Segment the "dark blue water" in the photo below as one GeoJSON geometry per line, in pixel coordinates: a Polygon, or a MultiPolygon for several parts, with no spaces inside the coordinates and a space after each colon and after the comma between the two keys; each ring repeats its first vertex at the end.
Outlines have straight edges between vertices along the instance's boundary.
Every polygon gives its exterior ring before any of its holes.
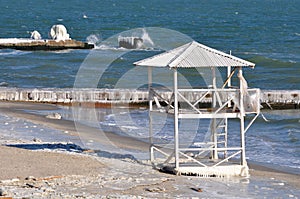
{"type": "MultiPolygon", "coordinates": [[[[6,49],[0,49],[0,85],[8,87],[73,87],[80,68],[85,63],[91,66],[82,85],[89,85],[92,77],[97,77],[93,86],[113,88],[118,84],[119,79],[134,69],[133,62],[160,52],[167,46],[175,47],[187,41],[189,37],[199,42],[227,53],[231,50],[234,55],[255,63],[255,69],[245,69],[244,73],[250,87],[256,87],[264,89],[300,89],[300,0],[244,1],[233,0],[223,1],[214,0],[210,1],[199,0],[182,1],[176,0],[172,1],[144,0],[123,1],[103,0],[99,1],[63,0],[36,1],[30,0],[1,0],[0,5],[0,38],[30,38],[30,31],[38,30],[44,38],[48,38],[48,32],[53,24],[64,24],[67,28],[71,38],[82,41],[93,41],[98,45],[97,50],[75,50],[51,52],[38,51],[28,52],[6,49]],[[172,30],[187,36],[183,38],[166,31],[146,31],[149,39],[154,41],[155,48],[137,51],[128,51],[118,48],[116,43],[112,42],[103,48],[102,42],[116,34],[127,35],[123,31],[129,31],[129,36],[142,36],[135,28],[143,28],[147,30],[148,26],[172,30]],[[103,60],[112,61],[109,66],[101,64],[103,60]],[[117,54],[117,59],[109,60],[117,54]],[[105,75],[100,78],[100,73],[105,75]]],[[[285,157],[285,165],[299,169],[299,152],[300,114],[296,111],[290,114],[286,113],[268,113],[267,117],[272,118],[270,123],[259,120],[247,134],[249,140],[247,144],[250,159],[282,165],[280,158],[285,157]]],[[[131,83],[146,79],[145,73],[138,71],[130,79],[123,78],[122,86],[127,87],[131,83]]],[[[191,70],[182,72],[190,81],[193,86],[200,78],[191,70]]],[[[167,79],[168,75],[164,70],[160,73],[167,79]]],[[[138,118],[146,121],[147,114],[138,118]]],[[[138,111],[132,115],[140,116],[138,111]]],[[[161,135],[167,139],[169,134],[161,135]]]]}
{"type": "MultiPolygon", "coordinates": [[[[295,0],[288,3],[284,0],[268,1],[249,1],[243,2],[235,0],[225,1],[153,1],[85,1],[75,0],[71,2],[65,0],[55,1],[49,1],[11,0],[0,1],[1,11],[0,26],[0,38],[19,37],[26,38],[30,36],[29,31],[38,30],[44,38],[48,38],[48,32],[53,24],[65,24],[72,39],[84,41],[91,35],[102,41],[114,35],[134,28],[157,27],[171,29],[182,33],[201,43],[226,52],[232,50],[232,54],[256,63],[256,68],[252,70],[246,70],[245,74],[251,87],[259,87],[265,89],[300,89],[300,63],[300,16],[299,12],[300,2],[295,0]]],[[[66,52],[23,52],[12,50],[0,50],[0,68],[1,72],[0,83],[7,86],[20,87],[73,87],[76,74],[81,64],[90,51],[78,50],[66,52]]],[[[130,67],[135,58],[129,57],[121,67],[130,67]]],[[[113,82],[106,82],[99,85],[101,87],[114,87],[113,82]]],[[[174,41],[168,38],[168,34],[163,36],[174,41]]]]}

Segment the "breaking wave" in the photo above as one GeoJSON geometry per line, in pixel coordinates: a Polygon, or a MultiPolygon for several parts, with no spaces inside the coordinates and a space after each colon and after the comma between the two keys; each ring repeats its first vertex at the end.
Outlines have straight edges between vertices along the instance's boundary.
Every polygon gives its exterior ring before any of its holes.
{"type": "Polygon", "coordinates": [[[17,56],[26,54],[30,54],[32,52],[27,51],[23,51],[10,49],[2,49],[4,50],[0,50],[0,56],[17,56]]]}
{"type": "Polygon", "coordinates": [[[94,44],[96,47],[102,40],[102,39],[100,35],[101,34],[92,34],[90,35],[86,38],[86,41],[91,44],[94,44]]]}

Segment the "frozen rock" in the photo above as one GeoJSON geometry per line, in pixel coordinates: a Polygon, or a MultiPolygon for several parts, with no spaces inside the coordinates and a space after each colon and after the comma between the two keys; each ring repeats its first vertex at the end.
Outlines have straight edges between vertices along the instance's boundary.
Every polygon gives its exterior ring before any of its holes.
{"type": "Polygon", "coordinates": [[[36,181],[36,178],[33,176],[29,176],[24,179],[26,180],[31,180],[36,181]]]}
{"type": "Polygon", "coordinates": [[[36,40],[38,40],[42,39],[41,35],[38,31],[34,30],[35,31],[31,32],[31,37],[29,38],[36,40]]]}
{"type": "Polygon", "coordinates": [[[7,194],[1,187],[0,190],[0,196],[5,196],[7,194]]]}
{"type": "Polygon", "coordinates": [[[47,115],[46,118],[53,119],[58,119],[59,120],[63,117],[58,113],[54,113],[47,115]]]}
{"type": "Polygon", "coordinates": [[[53,25],[50,31],[50,37],[54,40],[59,40],[57,41],[64,40],[62,41],[66,40],[69,40],[70,38],[69,33],[68,35],[67,30],[65,26],[60,24],[56,25],[53,25]]]}
{"type": "Polygon", "coordinates": [[[139,49],[143,47],[143,39],[138,37],[125,37],[119,36],[118,39],[119,47],[122,47],[128,49],[139,49]]]}
{"type": "Polygon", "coordinates": [[[43,141],[37,138],[33,138],[33,141],[36,142],[42,143],[41,142],[43,141]]]}

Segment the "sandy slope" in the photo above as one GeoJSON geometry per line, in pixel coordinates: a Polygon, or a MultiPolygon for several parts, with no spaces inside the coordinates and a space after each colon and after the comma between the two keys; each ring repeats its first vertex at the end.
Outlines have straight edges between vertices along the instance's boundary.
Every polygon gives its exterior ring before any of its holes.
{"type": "Polygon", "coordinates": [[[0,180],[15,178],[19,178],[23,179],[29,176],[33,176],[38,178],[50,176],[80,175],[93,174],[100,173],[104,165],[90,157],[59,153],[48,152],[34,151],[12,147],[0,146],[0,154],[1,160],[0,171],[0,180]]]}

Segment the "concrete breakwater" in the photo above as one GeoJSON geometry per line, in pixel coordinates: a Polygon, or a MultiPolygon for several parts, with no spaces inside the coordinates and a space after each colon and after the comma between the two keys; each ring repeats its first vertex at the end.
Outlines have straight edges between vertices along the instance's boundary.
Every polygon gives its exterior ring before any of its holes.
{"type": "Polygon", "coordinates": [[[61,41],[53,40],[45,40],[39,39],[41,40],[26,39],[8,38],[0,39],[0,49],[8,48],[12,49],[21,50],[35,51],[33,50],[44,50],[48,51],[55,50],[76,49],[90,49],[94,48],[94,45],[92,44],[87,43],[79,41],[68,39],[70,40],[59,40],[61,41]]]}
{"type": "MultiPolygon", "coordinates": [[[[149,95],[147,89],[142,90],[130,89],[95,89],[73,88],[31,88],[33,89],[25,88],[4,88],[0,88],[0,100],[7,101],[36,102],[69,105],[77,105],[86,106],[90,105],[95,106],[111,106],[112,104],[119,105],[147,105],[149,95]]],[[[276,109],[299,109],[300,101],[300,90],[261,90],[261,103],[265,108],[276,109]]],[[[199,92],[184,92],[183,94],[185,98],[192,101],[197,99],[204,93],[199,92]]],[[[156,90],[156,93],[163,98],[170,99],[172,95],[172,91],[162,90],[156,90]]],[[[211,103],[211,98],[209,95],[202,100],[202,103],[211,103]]]]}

